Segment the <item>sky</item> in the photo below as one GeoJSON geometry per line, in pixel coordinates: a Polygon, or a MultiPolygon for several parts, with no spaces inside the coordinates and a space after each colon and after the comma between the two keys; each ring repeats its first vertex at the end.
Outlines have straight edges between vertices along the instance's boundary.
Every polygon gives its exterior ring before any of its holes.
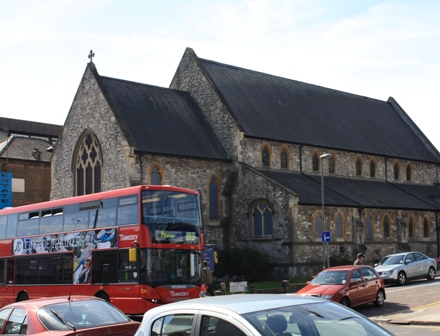
{"type": "Polygon", "coordinates": [[[95,53],[94,62],[100,75],[164,87],[168,87],[186,48],[191,47],[198,57],[385,101],[392,96],[439,151],[440,149],[440,104],[440,1],[434,0],[289,0],[50,0],[0,0],[0,117],[63,125],[87,65],[90,49],[95,53]]]}

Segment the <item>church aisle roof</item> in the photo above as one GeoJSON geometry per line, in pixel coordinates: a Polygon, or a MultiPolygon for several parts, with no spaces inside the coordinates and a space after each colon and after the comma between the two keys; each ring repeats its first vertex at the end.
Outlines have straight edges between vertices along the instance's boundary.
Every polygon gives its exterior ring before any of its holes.
{"type": "Polygon", "coordinates": [[[270,140],[357,152],[430,162],[440,162],[440,156],[438,152],[402,109],[391,98],[387,101],[383,101],[267,74],[219,63],[204,59],[198,59],[201,65],[246,136],[270,140]]]}
{"type": "MultiPolygon", "coordinates": [[[[440,202],[435,202],[434,197],[440,198],[440,189],[435,186],[424,186],[405,184],[394,184],[382,181],[350,178],[346,178],[331,176],[324,176],[324,204],[330,206],[351,206],[368,208],[402,209],[415,210],[436,211],[440,210],[440,202]]],[[[307,175],[298,173],[257,170],[262,174],[282,185],[297,194],[299,198],[298,203],[304,205],[321,205],[321,177],[318,175],[307,175]]]]}
{"type": "Polygon", "coordinates": [[[126,125],[136,144],[136,150],[145,152],[215,160],[229,160],[228,156],[219,143],[207,123],[199,107],[191,97],[189,93],[181,91],[101,76],[102,81],[119,113],[126,125]]]}

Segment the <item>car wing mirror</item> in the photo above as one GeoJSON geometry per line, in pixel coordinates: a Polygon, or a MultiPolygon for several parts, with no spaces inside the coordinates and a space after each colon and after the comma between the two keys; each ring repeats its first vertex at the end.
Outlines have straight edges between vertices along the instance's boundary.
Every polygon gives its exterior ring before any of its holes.
{"type": "Polygon", "coordinates": [[[378,263],[376,263],[375,262],[374,267],[377,267],[378,265],[378,263]]]}
{"type": "Polygon", "coordinates": [[[351,280],[350,282],[350,286],[360,285],[359,284],[359,282],[355,280],[351,280]]]}

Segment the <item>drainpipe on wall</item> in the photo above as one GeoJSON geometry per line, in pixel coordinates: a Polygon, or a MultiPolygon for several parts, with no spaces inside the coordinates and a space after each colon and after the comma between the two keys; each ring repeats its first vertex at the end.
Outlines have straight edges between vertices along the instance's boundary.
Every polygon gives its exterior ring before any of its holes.
{"type": "Polygon", "coordinates": [[[300,145],[299,150],[300,167],[300,172],[302,175],[302,149],[304,145],[300,145]]]}

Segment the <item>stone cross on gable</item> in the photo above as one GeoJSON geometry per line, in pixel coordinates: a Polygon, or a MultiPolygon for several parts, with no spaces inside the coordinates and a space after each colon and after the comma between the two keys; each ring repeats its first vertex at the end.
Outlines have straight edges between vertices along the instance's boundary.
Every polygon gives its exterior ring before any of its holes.
{"type": "Polygon", "coordinates": [[[90,63],[93,63],[93,58],[95,55],[91,49],[90,52],[88,56],[89,60],[90,58],[90,63]]]}

